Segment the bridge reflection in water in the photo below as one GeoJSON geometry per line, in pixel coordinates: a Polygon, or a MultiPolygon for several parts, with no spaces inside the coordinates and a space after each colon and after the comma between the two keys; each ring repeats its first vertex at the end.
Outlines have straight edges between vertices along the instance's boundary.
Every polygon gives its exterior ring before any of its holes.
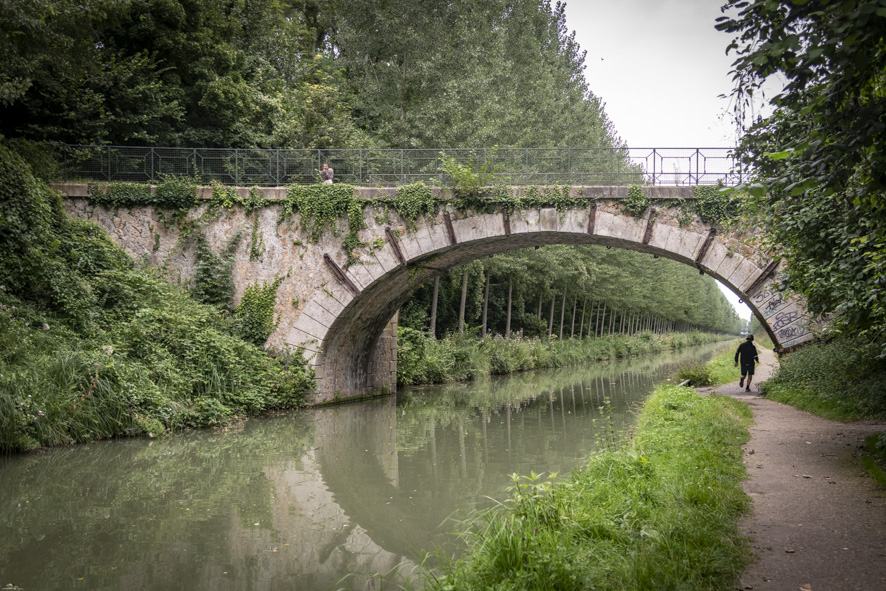
{"type": "Polygon", "coordinates": [[[195,432],[157,441],[102,442],[34,455],[0,459],[0,580],[26,588],[153,589],[289,589],[372,588],[374,572],[395,580],[412,572],[426,549],[455,541],[445,533],[456,527],[446,519],[490,502],[486,497],[502,498],[512,472],[568,471],[591,451],[609,423],[600,409],[609,398],[613,426],[623,431],[631,421],[629,411],[676,362],[708,355],[711,347],[699,351],[661,355],[590,367],[531,373],[470,384],[417,388],[368,403],[315,409],[303,413],[246,422],[223,433],[195,432]]]}

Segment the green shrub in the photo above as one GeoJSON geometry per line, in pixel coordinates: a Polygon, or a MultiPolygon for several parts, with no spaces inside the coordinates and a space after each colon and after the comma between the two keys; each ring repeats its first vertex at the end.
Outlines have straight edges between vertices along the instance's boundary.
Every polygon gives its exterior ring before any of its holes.
{"type": "Polygon", "coordinates": [[[689,385],[693,387],[712,385],[713,381],[710,372],[706,366],[701,364],[690,364],[678,368],[675,376],[675,380],[680,383],[689,380],[689,385]]]}
{"type": "Polygon", "coordinates": [[[56,196],[31,176],[23,162],[0,146],[0,262],[0,453],[124,435],[158,434],[171,429],[218,425],[232,417],[298,406],[314,385],[299,352],[275,357],[238,337],[238,323],[218,308],[198,303],[177,285],[170,284],[150,270],[139,269],[96,225],[66,217],[56,196]]]}
{"type": "Polygon", "coordinates": [[[886,378],[886,359],[878,358],[881,344],[858,338],[841,338],[826,342],[811,344],[783,357],[779,368],[775,375],[761,385],[761,391],[768,397],[829,418],[840,420],[854,420],[886,417],[886,393],[883,388],[886,378]]]}

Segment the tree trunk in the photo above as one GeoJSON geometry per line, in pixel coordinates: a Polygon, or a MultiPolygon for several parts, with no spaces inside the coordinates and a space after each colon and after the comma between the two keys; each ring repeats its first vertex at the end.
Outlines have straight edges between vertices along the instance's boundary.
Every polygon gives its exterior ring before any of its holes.
{"type": "Polygon", "coordinates": [[[487,320],[488,304],[490,284],[490,276],[487,272],[484,293],[484,298],[482,318],[482,331],[481,336],[485,338],[487,331],[487,320]]]}
{"type": "Polygon", "coordinates": [[[570,338],[574,338],[574,328],[576,316],[577,308],[577,293],[574,297],[572,318],[571,331],[570,338]]]}
{"type": "Polygon", "coordinates": [[[549,319],[548,335],[548,339],[550,339],[552,335],[553,323],[554,316],[555,300],[555,295],[552,295],[550,310],[549,319]]]}
{"type": "Polygon", "coordinates": [[[542,307],[542,295],[540,292],[539,294],[538,309],[537,314],[537,318],[539,321],[541,317],[542,307]]]}
{"type": "Polygon", "coordinates": [[[559,333],[559,341],[563,339],[564,326],[565,314],[565,309],[566,291],[564,290],[561,303],[561,313],[559,333]]]}
{"type": "Polygon", "coordinates": [[[606,304],[604,301],[602,312],[602,316],[598,314],[597,324],[597,328],[599,333],[599,336],[603,337],[603,328],[604,328],[603,324],[605,321],[606,308],[607,308],[606,304]]]}
{"type": "Polygon", "coordinates": [[[509,338],[511,329],[512,302],[512,278],[509,278],[509,282],[508,299],[507,308],[506,323],[505,338],[509,338]]]}
{"type": "Polygon", "coordinates": [[[440,277],[439,276],[435,278],[432,298],[431,308],[430,329],[431,338],[436,338],[435,333],[436,327],[438,298],[440,277]]]}
{"type": "Polygon", "coordinates": [[[579,339],[583,339],[584,329],[584,324],[586,309],[587,297],[585,296],[583,304],[583,308],[582,313],[580,324],[580,332],[579,339]]]}
{"type": "Polygon", "coordinates": [[[460,334],[464,334],[466,300],[468,281],[468,273],[466,270],[463,275],[462,290],[460,304],[458,325],[460,334]]]}

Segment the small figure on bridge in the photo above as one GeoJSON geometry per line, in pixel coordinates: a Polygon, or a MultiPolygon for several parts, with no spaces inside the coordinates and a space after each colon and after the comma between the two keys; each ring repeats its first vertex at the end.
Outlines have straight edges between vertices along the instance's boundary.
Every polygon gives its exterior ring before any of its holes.
{"type": "Polygon", "coordinates": [[[334,173],[333,169],[329,167],[327,163],[324,163],[320,174],[321,180],[324,184],[333,184],[334,173]]]}
{"type": "Polygon", "coordinates": [[[747,383],[746,392],[750,392],[750,387],[754,373],[755,363],[759,363],[758,353],[753,342],[753,334],[746,336],[746,341],[739,346],[735,354],[734,360],[736,368],[741,362],[741,378],[739,382],[740,387],[744,386],[745,377],[747,376],[747,383]]]}

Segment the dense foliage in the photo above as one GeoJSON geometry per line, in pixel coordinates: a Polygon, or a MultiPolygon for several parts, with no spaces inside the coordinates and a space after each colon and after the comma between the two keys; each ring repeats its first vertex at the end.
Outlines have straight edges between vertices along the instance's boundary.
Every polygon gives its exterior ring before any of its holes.
{"type": "Polygon", "coordinates": [[[4,4],[0,16],[0,63],[0,133],[13,137],[81,143],[303,148],[472,146],[477,145],[619,147],[600,100],[589,90],[583,74],[584,54],[565,25],[565,3],[533,0],[469,0],[393,3],[380,0],[342,0],[289,3],[272,0],[148,0],[137,2],[82,2],[75,0],[39,0],[4,4]]]}
{"type": "Polygon", "coordinates": [[[886,8],[878,0],[729,1],[718,28],[736,36],[730,48],[736,50],[734,96],[739,123],[745,124],[750,102],[766,80],[776,75],[786,82],[783,91],[771,100],[777,108],[772,116],[753,123],[742,139],[739,154],[758,176],[748,189],[754,196],[748,207],[766,232],[766,239],[789,263],[784,285],[806,296],[811,312],[835,315],[833,327],[881,342],[881,354],[886,354],[886,154],[882,148],[886,138],[886,93],[882,84],[886,63],[886,8]]]}
{"type": "MultiPolygon", "coordinates": [[[[631,251],[593,246],[558,245],[510,252],[475,261],[452,269],[440,279],[434,335],[439,336],[458,330],[464,275],[468,275],[464,320],[468,327],[482,328],[486,308],[486,333],[508,335],[519,332],[528,337],[553,335],[562,338],[653,330],[658,331],[695,329],[733,333],[740,331],[740,320],[711,277],[699,274],[695,269],[677,262],[631,251]],[[485,288],[489,279],[488,296],[485,288]],[[511,320],[508,326],[509,306],[511,320]]],[[[423,330],[430,328],[435,284],[431,282],[422,286],[400,312],[400,325],[423,330]]]]}
{"type": "Polygon", "coordinates": [[[832,419],[843,420],[855,420],[886,417],[886,399],[883,395],[883,386],[886,382],[886,360],[875,358],[879,347],[861,338],[843,338],[806,346],[784,357],[776,374],[759,386],[767,397],[832,419]]]}
{"type": "Polygon", "coordinates": [[[432,589],[554,589],[647,590],[670,589],[700,590],[731,588],[750,557],[747,540],[740,535],[735,521],[750,505],[739,484],[746,476],[740,446],[748,437],[749,408],[734,400],[720,397],[701,397],[689,388],[659,387],[641,410],[635,438],[624,448],[605,449],[591,456],[586,465],[561,480],[551,481],[541,475],[515,476],[510,498],[501,506],[477,516],[475,526],[465,533],[470,548],[462,557],[429,577],[432,589]]]}
{"type": "MultiPolygon", "coordinates": [[[[243,333],[255,343],[269,320],[245,310],[234,319],[215,307],[198,303],[186,293],[149,270],[140,269],[95,225],[66,216],[59,197],[32,176],[20,158],[0,146],[0,451],[19,450],[113,436],[145,433],[160,434],[168,429],[221,424],[236,416],[298,406],[314,386],[300,356],[271,357],[264,350],[236,336],[243,333]]],[[[257,288],[255,299],[261,299],[264,288],[257,288]]]]}
{"type": "Polygon", "coordinates": [[[453,334],[441,339],[431,338],[427,333],[401,325],[398,329],[397,383],[403,385],[455,382],[536,369],[563,367],[678,349],[710,342],[723,337],[697,332],[658,334],[646,331],[635,335],[611,334],[595,339],[549,339],[513,337],[506,339],[499,336],[479,339],[472,335],[453,334]]]}

